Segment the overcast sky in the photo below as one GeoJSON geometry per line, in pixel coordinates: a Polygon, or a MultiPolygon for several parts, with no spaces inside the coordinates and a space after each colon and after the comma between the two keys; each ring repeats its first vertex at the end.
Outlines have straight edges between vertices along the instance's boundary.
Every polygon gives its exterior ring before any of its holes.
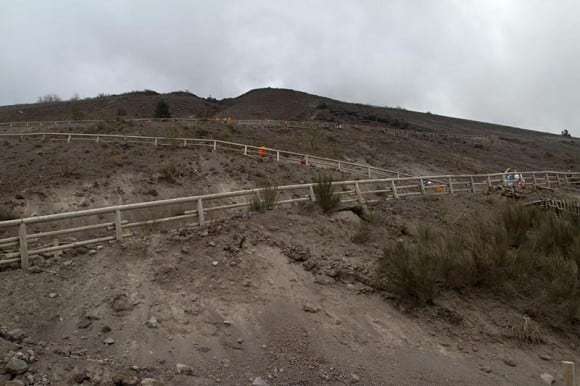
{"type": "Polygon", "coordinates": [[[565,128],[580,137],[580,0],[376,0],[287,0],[221,0],[217,1],[171,0],[0,0],[0,105],[35,102],[39,96],[55,93],[65,100],[78,93],[81,97],[148,89],[164,92],[187,89],[199,96],[232,97],[258,87],[278,87],[291,88],[341,100],[384,106],[399,106],[414,110],[508,124],[537,130],[559,132],[565,128]]]}

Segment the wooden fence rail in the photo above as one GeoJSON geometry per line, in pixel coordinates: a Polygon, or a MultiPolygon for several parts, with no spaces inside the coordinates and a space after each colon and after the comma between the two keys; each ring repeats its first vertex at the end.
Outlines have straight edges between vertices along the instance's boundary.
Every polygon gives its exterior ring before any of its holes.
{"type": "MultiPolygon", "coordinates": [[[[343,123],[339,127],[337,123],[317,121],[299,121],[277,120],[263,119],[265,120],[248,120],[221,118],[213,118],[209,119],[199,118],[135,118],[131,119],[124,119],[125,122],[144,123],[161,123],[165,122],[174,123],[213,123],[228,124],[244,126],[257,126],[282,127],[308,129],[316,128],[337,129],[337,127],[361,129],[380,130],[385,134],[397,137],[408,138],[412,136],[428,138],[433,137],[463,139],[481,139],[490,138],[490,135],[478,135],[446,133],[403,129],[396,129],[388,127],[343,123]]],[[[109,122],[106,120],[61,120],[59,121],[26,121],[0,122],[0,127],[16,128],[53,127],[68,127],[75,125],[95,124],[109,122]]],[[[491,136],[495,138],[498,136],[491,136]]]]}
{"type": "MultiPolygon", "coordinates": [[[[210,194],[121,205],[63,213],[30,217],[0,222],[0,229],[9,236],[0,240],[0,265],[19,263],[22,268],[29,267],[30,259],[46,253],[51,253],[81,246],[122,239],[131,236],[134,228],[145,228],[171,222],[188,221],[188,226],[203,226],[237,212],[248,210],[251,201],[259,198],[264,189],[251,189],[240,191],[210,194]],[[79,234],[85,237],[81,240],[69,239],[55,242],[55,236],[61,236],[79,234]]],[[[464,175],[447,175],[374,179],[350,181],[339,181],[332,184],[342,203],[357,202],[364,206],[379,201],[417,195],[440,195],[467,192],[474,194],[485,192],[494,186],[506,184],[506,175],[502,173],[494,174],[464,175]]],[[[314,192],[315,183],[277,187],[275,206],[291,205],[307,201],[317,201],[314,192]]],[[[569,173],[548,171],[520,173],[529,178],[533,178],[536,187],[554,184],[580,184],[580,173],[569,173]]]]}
{"type": "MultiPolygon", "coordinates": [[[[140,144],[147,144],[157,146],[176,146],[185,147],[200,146],[207,147],[215,151],[219,149],[235,151],[248,155],[259,156],[261,147],[213,139],[177,138],[109,134],[60,133],[59,133],[38,133],[8,134],[0,134],[0,138],[27,139],[65,141],[69,143],[75,141],[82,141],[99,143],[118,142],[140,144]]],[[[264,147],[266,157],[270,157],[278,161],[282,161],[302,164],[323,168],[330,168],[340,171],[353,173],[362,175],[368,178],[378,178],[412,176],[408,174],[377,167],[311,155],[264,147]]]]}

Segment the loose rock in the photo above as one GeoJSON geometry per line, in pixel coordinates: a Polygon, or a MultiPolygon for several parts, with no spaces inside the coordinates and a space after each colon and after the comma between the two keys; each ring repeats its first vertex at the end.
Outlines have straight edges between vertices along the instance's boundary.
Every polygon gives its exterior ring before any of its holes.
{"type": "Polygon", "coordinates": [[[264,380],[260,377],[256,377],[252,383],[252,386],[269,386],[269,384],[264,380]]]}
{"type": "Polygon", "coordinates": [[[110,337],[107,338],[102,342],[106,345],[111,345],[115,343],[115,340],[110,337]]]}
{"type": "Polygon", "coordinates": [[[546,384],[550,385],[554,383],[555,381],[555,377],[547,373],[544,373],[540,375],[540,377],[546,384]]]}
{"type": "Polygon", "coordinates": [[[10,374],[15,375],[19,375],[25,373],[29,368],[28,364],[24,361],[15,357],[13,357],[6,363],[5,367],[5,371],[10,374]]]}
{"type": "Polygon", "coordinates": [[[147,327],[154,329],[159,328],[160,323],[158,321],[154,316],[151,316],[145,323],[147,327]]]}
{"type": "Polygon", "coordinates": [[[177,374],[182,374],[192,376],[194,375],[194,370],[192,366],[179,363],[177,363],[176,366],[176,370],[177,374]]]}

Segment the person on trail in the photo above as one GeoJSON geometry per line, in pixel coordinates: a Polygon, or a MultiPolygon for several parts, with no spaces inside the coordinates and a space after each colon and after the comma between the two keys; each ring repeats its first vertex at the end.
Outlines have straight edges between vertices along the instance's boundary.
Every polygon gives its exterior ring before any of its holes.
{"type": "Polygon", "coordinates": [[[265,157],[266,153],[266,147],[267,146],[263,145],[261,147],[260,145],[259,151],[259,155],[261,158],[265,157]]]}

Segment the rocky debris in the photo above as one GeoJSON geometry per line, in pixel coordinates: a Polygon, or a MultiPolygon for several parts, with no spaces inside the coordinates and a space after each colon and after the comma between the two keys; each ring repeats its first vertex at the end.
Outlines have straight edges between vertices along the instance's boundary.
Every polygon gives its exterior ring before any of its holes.
{"type": "Polygon", "coordinates": [[[511,367],[514,367],[518,365],[512,360],[508,358],[506,359],[504,359],[504,363],[507,365],[511,367]]]}
{"type": "Polygon", "coordinates": [[[23,381],[19,380],[12,380],[7,382],[3,385],[8,386],[25,386],[25,383],[23,381]]]}
{"type": "Polygon", "coordinates": [[[16,351],[18,348],[18,346],[4,339],[0,339],[0,360],[4,355],[9,353],[11,351],[16,351]]]}
{"type": "Polygon", "coordinates": [[[19,375],[24,373],[28,371],[29,367],[29,365],[23,360],[19,359],[16,357],[12,357],[5,365],[5,371],[10,374],[15,375],[19,375]]]}
{"type": "Polygon", "coordinates": [[[269,386],[269,384],[264,380],[260,377],[257,377],[253,380],[252,385],[253,386],[269,386]]]}
{"type": "Polygon", "coordinates": [[[91,319],[87,317],[83,317],[76,326],[80,329],[85,329],[89,327],[92,323],[92,321],[91,319]]]}
{"type": "Polygon", "coordinates": [[[484,367],[486,366],[482,367],[481,366],[480,370],[486,373],[491,373],[492,371],[492,369],[488,367],[484,367]]]}
{"type": "Polygon", "coordinates": [[[304,305],[303,303],[303,309],[305,312],[312,313],[317,313],[321,311],[321,308],[317,306],[314,306],[310,304],[305,303],[304,305]]]}
{"type": "Polygon", "coordinates": [[[26,335],[22,329],[17,328],[8,331],[4,334],[3,334],[6,339],[12,342],[19,342],[26,337],[26,335]]]}
{"type": "Polygon", "coordinates": [[[540,377],[546,384],[551,385],[555,382],[555,377],[548,373],[544,373],[540,375],[540,377]]]}
{"type": "Polygon", "coordinates": [[[50,292],[48,295],[49,298],[55,298],[59,295],[55,292],[50,292]]]}
{"type": "Polygon", "coordinates": [[[543,360],[547,361],[551,361],[552,359],[552,357],[550,355],[546,354],[539,354],[539,357],[543,360]]]}
{"type": "Polygon", "coordinates": [[[115,373],[112,378],[112,382],[114,385],[133,386],[139,385],[140,381],[139,380],[135,375],[124,373],[115,373]]]}
{"type": "Polygon", "coordinates": [[[282,253],[291,259],[295,261],[302,262],[306,261],[310,259],[311,255],[309,248],[298,245],[291,247],[282,247],[282,253]]]}
{"type": "Polygon", "coordinates": [[[141,386],[165,386],[167,385],[163,382],[159,380],[151,378],[146,378],[142,380],[141,381],[141,386]]]}
{"type": "Polygon", "coordinates": [[[219,262],[217,261],[213,261],[212,263],[212,267],[213,265],[214,267],[219,265],[219,262]]]}
{"type": "Polygon", "coordinates": [[[314,261],[312,260],[308,260],[304,262],[303,261],[303,266],[306,271],[310,271],[314,269],[317,265],[318,264],[314,261]]]}
{"type": "Polygon", "coordinates": [[[351,373],[351,383],[356,383],[360,382],[360,378],[357,374],[353,373],[352,375],[351,373]]]}
{"type": "Polygon", "coordinates": [[[180,374],[192,376],[194,375],[194,370],[192,366],[179,363],[177,363],[176,366],[176,370],[177,374],[180,374]]]}
{"type": "Polygon", "coordinates": [[[114,344],[115,342],[115,340],[113,338],[109,337],[105,339],[104,338],[103,343],[108,346],[114,344]]]}
{"type": "Polygon", "coordinates": [[[132,310],[133,306],[129,300],[128,296],[123,293],[121,294],[116,295],[111,304],[111,308],[112,308],[114,312],[122,312],[132,310]]]}
{"type": "Polygon", "coordinates": [[[158,320],[153,316],[152,316],[145,322],[146,326],[150,328],[155,329],[159,328],[160,324],[158,320]]]}

